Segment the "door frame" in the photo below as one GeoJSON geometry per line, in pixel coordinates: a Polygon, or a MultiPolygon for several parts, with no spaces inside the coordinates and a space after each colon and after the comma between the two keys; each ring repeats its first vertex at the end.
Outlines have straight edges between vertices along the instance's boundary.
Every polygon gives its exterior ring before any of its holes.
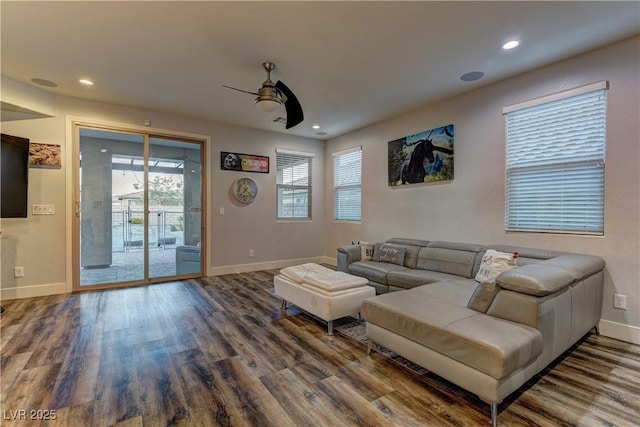
{"type": "MultiPolygon", "coordinates": [[[[66,292],[75,292],[105,288],[113,288],[158,283],[167,279],[149,279],[141,283],[126,282],[107,286],[95,285],[84,286],[80,287],[79,243],[79,219],[76,214],[77,191],[79,191],[79,128],[84,127],[117,132],[125,132],[141,134],[147,139],[152,136],[187,141],[201,144],[201,154],[203,161],[201,184],[201,255],[202,275],[209,276],[211,268],[208,259],[208,250],[211,246],[211,237],[209,231],[211,204],[211,198],[207,197],[208,179],[211,174],[211,162],[208,154],[212,139],[206,135],[142,126],[67,116],[66,121],[66,198],[66,259],[66,292]]],[[[199,277],[197,274],[180,276],[180,279],[199,277]]],[[[145,150],[148,150],[148,144],[145,144],[145,150]]]]}

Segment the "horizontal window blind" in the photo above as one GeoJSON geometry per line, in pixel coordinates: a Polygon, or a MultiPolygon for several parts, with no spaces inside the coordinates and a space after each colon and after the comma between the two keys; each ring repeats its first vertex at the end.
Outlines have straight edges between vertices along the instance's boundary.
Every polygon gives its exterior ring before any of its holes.
{"type": "Polygon", "coordinates": [[[507,141],[506,164],[506,200],[505,229],[511,231],[528,231],[598,234],[604,233],[604,204],[606,105],[606,88],[564,98],[556,95],[554,101],[506,112],[506,133],[507,141]]]}
{"type": "Polygon", "coordinates": [[[277,219],[311,219],[311,199],[312,177],[312,155],[288,151],[278,150],[276,153],[277,183],[277,219]]]}
{"type": "Polygon", "coordinates": [[[361,186],[362,164],[362,150],[360,146],[355,148],[333,154],[334,162],[334,219],[345,221],[361,221],[361,186]]]}

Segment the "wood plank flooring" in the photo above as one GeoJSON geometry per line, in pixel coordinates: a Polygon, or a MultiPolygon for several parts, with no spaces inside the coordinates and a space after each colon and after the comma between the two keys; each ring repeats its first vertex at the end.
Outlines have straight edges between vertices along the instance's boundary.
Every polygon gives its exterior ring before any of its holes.
{"type": "MultiPolygon", "coordinates": [[[[326,327],[292,307],[285,315],[280,309],[280,301],[269,293],[276,270],[270,270],[126,289],[4,301],[5,312],[1,315],[1,400],[0,423],[4,426],[445,426],[489,426],[489,407],[471,394],[431,374],[420,376],[375,353],[368,357],[364,345],[341,335],[326,336],[326,327]]],[[[499,406],[499,425],[554,426],[640,425],[640,347],[592,334],[499,406]]]]}

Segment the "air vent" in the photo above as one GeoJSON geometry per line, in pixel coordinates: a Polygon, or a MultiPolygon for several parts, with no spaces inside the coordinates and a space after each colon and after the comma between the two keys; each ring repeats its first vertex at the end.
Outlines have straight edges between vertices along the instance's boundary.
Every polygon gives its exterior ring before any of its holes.
{"type": "Polygon", "coordinates": [[[272,122],[277,123],[281,123],[286,125],[287,119],[283,117],[279,116],[272,120],[272,122]]]}

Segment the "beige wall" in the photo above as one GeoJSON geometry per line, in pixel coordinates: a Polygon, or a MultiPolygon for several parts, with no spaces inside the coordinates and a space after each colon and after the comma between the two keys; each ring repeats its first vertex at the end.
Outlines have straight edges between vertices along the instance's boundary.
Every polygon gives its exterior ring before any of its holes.
{"type": "Polygon", "coordinates": [[[322,256],[324,143],[320,141],[181,117],[174,115],[93,102],[58,96],[56,117],[2,122],[2,132],[29,138],[34,142],[60,144],[63,152],[63,166],[61,170],[41,169],[30,169],[28,205],[36,204],[54,204],[55,216],[30,216],[26,219],[2,219],[2,280],[0,286],[2,298],[10,298],[60,293],[71,290],[71,278],[67,266],[71,263],[69,246],[71,203],[67,194],[71,194],[68,155],[70,137],[66,129],[69,118],[139,127],[147,120],[151,120],[151,128],[201,135],[211,138],[208,153],[211,174],[206,181],[211,212],[209,227],[211,242],[207,263],[209,273],[216,274],[278,267],[310,259],[317,260],[322,256]],[[314,153],[313,220],[304,222],[277,222],[275,202],[275,148],[281,148],[314,153]],[[270,174],[245,173],[220,170],[220,150],[270,156],[270,174]],[[229,192],[232,181],[243,176],[251,177],[258,183],[259,191],[256,200],[247,206],[235,203],[229,192]],[[25,278],[16,279],[13,274],[13,266],[24,266],[25,278]],[[249,248],[255,251],[253,259],[248,256],[249,248]],[[225,210],[225,216],[217,215],[222,206],[225,210]]]}
{"type": "Polygon", "coordinates": [[[62,144],[64,162],[62,170],[30,169],[29,204],[55,204],[56,215],[2,220],[2,297],[54,294],[70,289],[68,220],[72,206],[66,195],[70,190],[68,177],[66,117],[140,126],[148,119],[154,128],[204,135],[211,139],[208,151],[212,171],[207,181],[210,204],[211,249],[206,267],[211,274],[274,268],[300,261],[335,257],[336,247],[357,240],[381,240],[395,235],[455,241],[513,244],[602,255],[607,263],[602,329],[605,334],[640,343],[640,128],[639,37],[531,72],[423,108],[331,140],[325,146],[323,142],[150,111],[59,97],[55,118],[2,122],[2,132],[28,137],[36,142],[62,144]],[[504,232],[504,121],[501,113],[503,106],[601,80],[611,81],[608,97],[605,237],[504,232]],[[451,183],[390,188],[387,184],[387,141],[450,123],[455,124],[455,178],[451,183]],[[275,217],[275,148],[284,148],[314,153],[313,221],[309,222],[276,222],[275,217]],[[363,220],[361,224],[333,223],[331,153],[356,145],[363,145],[363,220]],[[219,170],[219,151],[232,151],[271,156],[271,174],[245,174],[219,170]],[[258,198],[248,206],[235,204],[228,193],[231,183],[239,176],[249,176],[258,182],[258,198]],[[613,293],[627,294],[628,310],[613,309],[613,293]],[[13,279],[13,266],[25,266],[25,278],[13,279]],[[248,249],[255,249],[255,258],[248,258],[248,249]],[[219,207],[225,207],[225,216],[218,216],[219,207]]]}
{"type": "MultiPolygon", "coordinates": [[[[328,141],[326,157],[331,159],[331,153],[356,145],[363,146],[363,219],[361,224],[332,223],[333,200],[331,190],[325,196],[326,237],[324,253],[335,257],[335,248],[355,240],[381,240],[394,236],[467,242],[500,243],[578,252],[601,255],[607,262],[602,329],[609,334],[640,342],[640,184],[639,169],[640,126],[640,77],[639,37],[591,53],[536,70],[423,108],[328,141]],[[606,189],[605,235],[600,237],[525,233],[505,233],[504,228],[505,137],[502,110],[504,106],[602,80],[608,80],[610,84],[607,106],[606,189]],[[410,134],[453,123],[455,127],[455,179],[450,183],[393,187],[387,186],[387,142],[410,134]],[[626,294],[628,307],[626,311],[613,308],[613,293],[626,294]]],[[[333,164],[326,162],[325,185],[329,191],[332,185],[333,164]]]]}

